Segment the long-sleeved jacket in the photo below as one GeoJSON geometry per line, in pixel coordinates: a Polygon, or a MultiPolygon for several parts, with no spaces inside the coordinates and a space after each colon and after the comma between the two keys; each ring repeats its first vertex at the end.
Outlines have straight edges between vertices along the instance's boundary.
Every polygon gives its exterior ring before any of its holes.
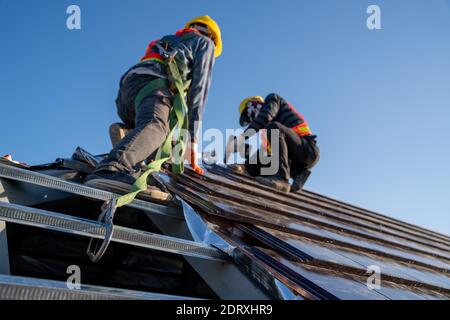
{"type": "MultiPolygon", "coordinates": [[[[292,129],[302,136],[312,135],[312,132],[303,116],[289,103],[277,94],[269,94],[266,98],[263,106],[255,119],[251,122],[246,130],[253,129],[257,131],[265,128],[270,123],[275,121],[280,123],[287,127],[292,129]]],[[[241,117],[241,125],[243,120],[241,117]]]]}
{"type": "MultiPolygon", "coordinates": [[[[196,141],[197,139],[199,122],[201,121],[211,82],[213,65],[215,61],[214,52],[215,48],[214,43],[211,39],[203,35],[192,32],[192,36],[175,43],[171,49],[177,51],[176,59],[179,65],[184,65],[187,67],[186,74],[186,80],[190,81],[190,85],[187,94],[187,103],[189,110],[189,129],[192,141],[196,141]]],[[[143,74],[150,75],[162,78],[168,78],[166,66],[155,59],[150,59],[142,61],[128,70],[122,79],[122,82],[127,77],[133,74],[143,74]]]]}

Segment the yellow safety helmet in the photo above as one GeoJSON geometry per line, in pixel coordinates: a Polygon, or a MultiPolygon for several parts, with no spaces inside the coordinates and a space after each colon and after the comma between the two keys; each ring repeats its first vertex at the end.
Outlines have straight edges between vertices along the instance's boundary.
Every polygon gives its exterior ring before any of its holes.
{"type": "Polygon", "coordinates": [[[239,114],[242,114],[246,108],[248,103],[249,102],[254,101],[262,103],[264,103],[264,99],[260,96],[251,96],[253,97],[249,97],[243,100],[239,106],[239,114]]]}
{"type": "Polygon", "coordinates": [[[260,96],[253,96],[243,100],[239,106],[239,111],[240,117],[239,122],[241,126],[247,125],[249,123],[249,119],[247,113],[243,111],[245,111],[249,102],[253,101],[257,102],[264,103],[264,99],[260,96]]]}
{"type": "Polygon", "coordinates": [[[185,28],[189,28],[192,24],[198,23],[203,24],[207,26],[208,30],[211,34],[213,40],[215,44],[215,56],[216,58],[220,56],[223,48],[221,35],[221,31],[218,25],[212,18],[207,15],[203,16],[201,16],[194,19],[190,21],[186,24],[185,28]]]}

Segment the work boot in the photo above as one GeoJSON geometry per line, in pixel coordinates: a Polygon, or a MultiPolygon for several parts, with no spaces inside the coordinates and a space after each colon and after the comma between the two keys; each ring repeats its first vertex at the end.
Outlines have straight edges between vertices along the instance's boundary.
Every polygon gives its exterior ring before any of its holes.
{"type": "Polygon", "coordinates": [[[230,164],[232,165],[228,165],[228,169],[229,168],[235,173],[240,174],[244,174],[245,172],[245,164],[230,164]]]}
{"type": "Polygon", "coordinates": [[[289,192],[291,187],[289,183],[284,179],[278,176],[258,176],[257,178],[256,176],[256,181],[262,184],[284,192],[289,192]]]}
{"type": "Polygon", "coordinates": [[[311,171],[307,169],[304,169],[300,174],[295,176],[293,179],[293,184],[291,188],[291,192],[298,192],[302,190],[304,185],[311,174],[311,171]]]}
{"type": "Polygon", "coordinates": [[[120,123],[115,123],[110,126],[109,131],[111,142],[114,149],[126,135],[129,131],[125,126],[124,124],[120,123]]]}
{"type": "MultiPolygon", "coordinates": [[[[130,175],[122,172],[109,171],[101,171],[90,174],[86,179],[84,183],[87,186],[104,190],[123,195],[129,193],[133,184],[135,183],[136,179],[130,175]]],[[[137,197],[146,200],[170,201],[171,195],[167,193],[162,191],[156,186],[149,185],[146,191],[139,193],[137,197]]]]}

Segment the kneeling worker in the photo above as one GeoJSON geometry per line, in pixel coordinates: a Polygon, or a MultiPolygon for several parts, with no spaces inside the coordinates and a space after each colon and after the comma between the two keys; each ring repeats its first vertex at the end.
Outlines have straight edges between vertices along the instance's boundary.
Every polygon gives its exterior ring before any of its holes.
{"type": "MultiPolygon", "coordinates": [[[[316,143],[316,136],[312,132],[308,124],[302,115],[289,103],[277,94],[271,94],[264,99],[258,96],[251,97],[243,100],[239,107],[240,121],[240,126],[248,126],[243,134],[247,137],[246,132],[252,129],[256,131],[266,129],[268,141],[272,141],[272,130],[279,130],[279,141],[273,141],[273,143],[279,143],[279,168],[277,174],[270,176],[263,176],[259,174],[256,179],[262,184],[287,192],[296,192],[302,189],[311,172],[311,170],[319,160],[319,149],[316,143]],[[293,185],[288,184],[291,177],[293,180],[293,185]]],[[[247,171],[251,171],[248,165],[247,163],[246,167],[247,171]]]]}

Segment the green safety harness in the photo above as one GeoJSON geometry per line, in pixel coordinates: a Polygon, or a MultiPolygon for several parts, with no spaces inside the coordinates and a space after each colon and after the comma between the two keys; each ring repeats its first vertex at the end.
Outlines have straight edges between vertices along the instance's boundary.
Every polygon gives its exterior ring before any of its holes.
{"type": "Polygon", "coordinates": [[[159,149],[155,160],[150,163],[145,167],[144,171],[131,187],[130,192],[124,195],[110,200],[105,203],[102,208],[103,210],[97,221],[106,227],[105,237],[101,243],[97,240],[91,238],[87,251],[89,258],[94,262],[99,261],[105,252],[113,236],[113,220],[116,209],[129,204],[133,201],[140,192],[147,190],[147,179],[150,174],[160,171],[163,164],[172,158],[172,144],[174,141],[180,151],[178,161],[172,162],[172,172],[181,174],[184,170],[184,156],[186,144],[186,138],[183,134],[179,133],[175,136],[176,132],[181,129],[188,130],[188,109],[185,98],[185,92],[188,84],[184,82],[175,58],[175,54],[165,54],[166,61],[161,62],[167,66],[167,72],[170,79],[157,79],[150,82],[139,91],[134,101],[135,109],[139,107],[142,101],[153,92],[159,89],[168,88],[173,89],[175,95],[173,105],[169,115],[169,123],[170,131],[165,141],[159,149]]]}
{"type": "MultiPolygon", "coordinates": [[[[176,61],[174,57],[169,57],[167,61],[167,66],[170,79],[176,90],[172,109],[169,116],[169,123],[170,131],[166,139],[158,151],[156,159],[146,166],[145,170],[133,185],[129,193],[118,198],[116,204],[117,208],[124,206],[132,202],[139,193],[147,189],[147,179],[150,174],[160,171],[162,165],[172,157],[172,143],[174,140],[175,132],[181,129],[188,130],[188,109],[185,98],[185,90],[182,78],[176,61]]],[[[156,90],[170,87],[168,79],[157,79],[152,81],[142,88],[135,99],[135,107],[137,110],[143,99],[156,90]]],[[[177,173],[182,173],[184,169],[183,161],[186,144],[185,138],[181,133],[176,136],[175,144],[179,146],[180,153],[179,156],[179,162],[172,163],[172,172],[177,173]]]]}

